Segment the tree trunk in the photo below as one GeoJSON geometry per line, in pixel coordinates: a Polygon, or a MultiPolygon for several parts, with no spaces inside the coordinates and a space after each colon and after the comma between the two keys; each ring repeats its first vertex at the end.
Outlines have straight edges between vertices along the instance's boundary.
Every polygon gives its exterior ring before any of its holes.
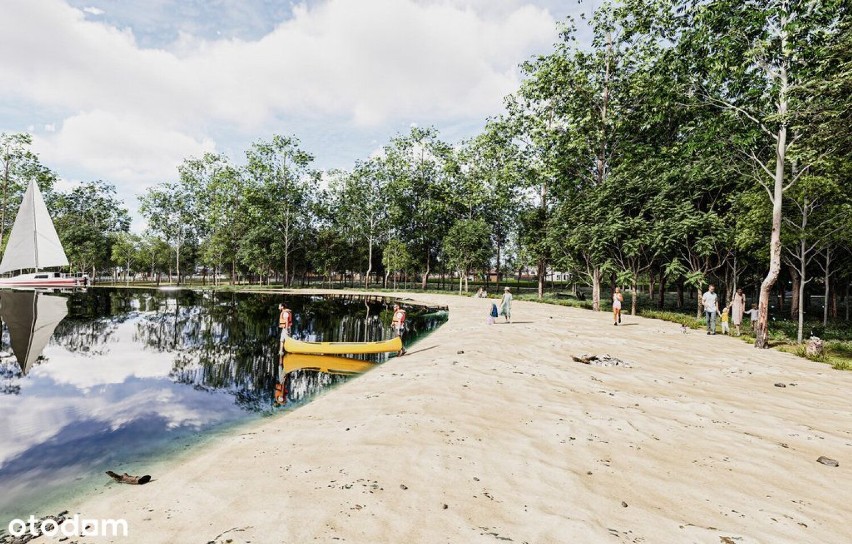
{"type": "Polygon", "coordinates": [[[427,284],[430,273],[431,257],[431,251],[427,249],[427,253],[426,268],[424,274],[423,274],[421,286],[422,290],[427,290],[427,284]]]}
{"type": "Polygon", "coordinates": [[[594,266],[592,273],[592,277],[593,283],[592,288],[593,310],[596,311],[601,311],[601,298],[600,300],[601,292],[601,270],[599,266],[594,266]]]}
{"type": "Polygon", "coordinates": [[[653,300],[655,292],[655,275],[653,271],[654,270],[649,270],[649,287],[648,291],[650,300],[653,300]]]}
{"type": "MultiPolygon", "coordinates": [[[[798,309],[797,343],[801,344],[803,339],[804,308],[802,301],[804,297],[804,293],[805,285],[808,281],[805,276],[806,272],[804,259],[802,259],[799,274],[798,296],[799,300],[798,309]]],[[[802,240],[802,249],[804,249],[805,242],[802,240]]],[[[783,291],[783,284],[782,286],[782,293],[783,291]]]]}
{"type": "Polygon", "coordinates": [[[792,290],[790,314],[791,319],[793,319],[798,315],[800,303],[800,295],[801,297],[800,289],[801,277],[799,272],[794,266],[789,266],[788,269],[792,279],[792,290]]]}
{"type": "Polygon", "coordinates": [[[631,315],[634,316],[636,315],[638,283],[635,274],[631,283],[631,315]]]}
{"type": "Polygon", "coordinates": [[[497,243],[496,264],[496,278],[495,276],[496,281],[495,290],[499,290],[500,281],[501,257],[501,244],[497,243]]]}
{"type": "MultiPolygon", "coordinates": [[[[823,326],[827,325],[829,309],[830,274],[831,250],[829,247],[826,251],[824,273],[824,299],[823,322],[823,326]]],[[[848,299],[847,301],[847,308],[848,306],[848,299]]]]}
{"type": "Polygon", "coordinates": [[[835,277],[830,280],[830,306],[829,313],[832,318],[836,320],[838,316],[838,304],[837,285],[837,281],[835,277]]]}
{"type": "Polygon", "coordinates": [[[677,291],[677,309],[683,309],[685,304],[684,297],[684,287],[683,280],[679,280],[676,285],[677,291]]]}
{"type": "Polygon", "coordinates": [[[370,277],[372,270],[372,258],[373,250],[372,237],[368,241],[368,265],[365,277],[365,289],[369,288],[370,277]]]}
{"type": "MultiPolygon", "coordinates": [[[[784,171],[786,144],[786,125],[779,128],[776,152],[776,168],[772,201],[773,206],[772,223],[770,242],[770,263],[769,270],[760,287],[758,315],[758,320],[755,335],[755,348],[769,348],[768,339],[768,313],[771,289],[775,284],[780,273],[781,255],[781,242],[780,235],[781,227],[784,171]]],[[[782,94],[782,99],[779,105],[779,113],[785,114],[787,103],[782,94]]]]}
{"type": "Polygon", "coordinates": [[[665,303],[666,283],[666,279],[665,274],[661,272],[660,276],[659,293],[658,305],[658,309],[663,310],[665,303]]]}
{"type": "Polygon", "coordinates": [[[696,287],[697,297],[697,312],[696,317],[700,319],[702,316],[703,311],[702,296],[702,291],[700,287],[698,287],[697,289],[696,287]]]}
{"type": "Polygon", "coordinates": [[[539,259],[537,268],[538,280],[538,298],[541,299],[543,298],[544,284],[545,280],[546,268],[546,263],[544,259],[539,259]]]}

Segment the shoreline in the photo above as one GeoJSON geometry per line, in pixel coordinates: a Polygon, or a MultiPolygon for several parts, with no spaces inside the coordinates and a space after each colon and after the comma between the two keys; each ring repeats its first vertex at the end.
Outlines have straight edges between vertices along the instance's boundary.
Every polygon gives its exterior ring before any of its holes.
{"type": "Polygon", "coordinates": [[[676,324],[625,315],[623,326],[613,328],[607,313],[515,300],[513,324],[485,325],[486,308],[495,300],[446,295],[401,293],[414,301],[449,306],[449,321],[413,347],[405,357],[395,359],[289,413],[250,422],[183,453],[145,486],[108,485],[65,506],[87,518],[128,520],[130,537],[84,539],[79,542],[268,542],[342,539],[349,542],[446,541],[489,542],[510,537],[515,542],[563,542],[571,539],[661,542],[719,542],[723,536],[742,542],[852,541],[848,520],[852,507],[840,503],[851,477],[852,419],[847,402],[852,376],[775,350],[759,351],[735,338],[682,333],[676,324]],[[570,355],[606,353],[631,363],[630,367],[597,367],[574,362],[570,355]],[[815,462],[822,455],[839,460],[839,468],[815,462]]]}

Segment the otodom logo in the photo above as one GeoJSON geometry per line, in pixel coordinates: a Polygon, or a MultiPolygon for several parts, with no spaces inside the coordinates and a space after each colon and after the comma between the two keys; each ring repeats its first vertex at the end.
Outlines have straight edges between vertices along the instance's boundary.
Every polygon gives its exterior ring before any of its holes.
{"type": "Polygon", "coordinates": [[[39,519],[32,515],[27,520],[13,519],[8,526],[8,533],[15,537],[30,535],[34,537],[43,535],[50,537],[60,536],[69,537],[79,536],[110,537],[128,536],[129,530],[127,521],[123,519],[95,519],[81,518],[78,513],[71,517],[50,517],[39,519]]]}

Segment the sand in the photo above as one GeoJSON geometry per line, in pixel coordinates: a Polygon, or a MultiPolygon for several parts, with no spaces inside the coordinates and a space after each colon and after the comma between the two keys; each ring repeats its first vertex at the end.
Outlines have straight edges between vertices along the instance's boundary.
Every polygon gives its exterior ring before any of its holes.
{"type": "Polygon", "coordinates": [[[68,507],[88,519],[124,518],[129,523],[129,537],[83,539],[79,542],[277,543],[324,542],[522,543],[581,542],[711,543],[852,542],[852,410],[852,374],[776,351],[760,351],[737,339],[695,331],[683,334],[677,324],[628,316],[615,328],[608,313],[515,301],[513,324],[485,324],[490,301],[466,297],[408,294],[413,300],[450,306],[449,322],[399,357],[292,412],[245,425],[193,449],[166,466],[150,467],[155,481],[142,487],[111,483],[68,507]],[[570,355],[606,353],[631,363],[629,367],[600,367],[574,362],[570,355]],[[816,463],[821,455],[839,461],[839,468],[816,463]]]}

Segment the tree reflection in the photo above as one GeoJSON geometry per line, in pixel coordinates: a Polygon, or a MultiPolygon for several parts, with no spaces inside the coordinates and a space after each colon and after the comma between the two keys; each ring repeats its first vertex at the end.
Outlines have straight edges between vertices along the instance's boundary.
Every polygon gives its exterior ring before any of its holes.
{"type": "MultiPolygon", "coordinates": [[[[376,341],[391,338],[389,302],[379,297],[339,296],[300,296],[181,290],[129,290],[96,288],[68,295],[69,316],[56,328],[54,341],[70,352],[87,355],[105,355],[116,342],[130,342],[140,345],[140,355],[146,351],[175,354],[169,378],[175,382],[208,392],[224,392],[233,395],[237,404],[248,411],[272,410],[275,385],[284,383],[288,392],[288,403],[297,403],[325,387],[344,381],[348,377],[301,369],[282,377],[279,362],[279,332],[277,326],[277,304],[282,301],[294,311],[293,336],[298,339],[312,341],[376,341]],[[120,326],[129,322],[131,329],[120,326]]],[[[427,308],[411,307],[409,312],[407,340],[413,339],[446,321],[446,315],[427,308]]],[[[2,392],[14,392],[16,376],[11,376],[2,392]]],[[[359,358],[381,362],[387,355],[363,356],[359,358]]]]}

